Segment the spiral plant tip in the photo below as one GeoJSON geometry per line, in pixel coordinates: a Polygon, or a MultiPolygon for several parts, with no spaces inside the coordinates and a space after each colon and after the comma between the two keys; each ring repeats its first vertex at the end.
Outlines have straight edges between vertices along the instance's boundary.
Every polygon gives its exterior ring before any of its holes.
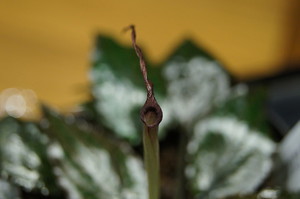
{"type": "Polygon", "coordinates": [[[136,42],[136,35],[135,26],[131,25],[127,27],[123,30],[126,31],[131,30],[131,34],[132,44],[139,59],[140,67],[143,77],[147,92],[147,98],[145,103],[141,110],[140,115],[141,119],[146,126],[150,128],[154,127],[159,125],[159,124],[162,120],[163,114],[161,108],[157,102],[154,96],[153,87],[153,85],[151,81],[149,81],[148,76],[146,64],[142,51],[136,42]]]}

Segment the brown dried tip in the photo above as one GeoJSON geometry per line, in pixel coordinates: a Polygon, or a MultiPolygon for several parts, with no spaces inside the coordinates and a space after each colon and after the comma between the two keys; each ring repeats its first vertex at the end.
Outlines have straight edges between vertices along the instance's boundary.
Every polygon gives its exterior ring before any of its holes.
{"type": "Polygon", "coordinates": [[[141,50],[137,44],[136,43],[136,34],[134,25],[130,25],[130,26],[124,29],[126,31],[130,29],[131,29],[131,33],[132,43],[140,62],[140,68],[143,76],[147,91],[147,98],[145,103],[141,110],[140,115],[141,119],[146,126],[150,128],[158,126],[162,119],[163,115],[162,111],[154,96],[153,88],[153,84],[148,80],[147,69],[145,61],[141,50]]]}

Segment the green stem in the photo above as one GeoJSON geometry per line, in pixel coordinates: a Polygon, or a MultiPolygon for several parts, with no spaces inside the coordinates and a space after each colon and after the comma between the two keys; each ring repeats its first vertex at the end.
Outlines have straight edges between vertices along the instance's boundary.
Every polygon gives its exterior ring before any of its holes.
{"type": "Polygon", "coordinates": [[[143,122],[144,126],[143,131],[144,156],[145,168],[146,168],[148,183],[148,195],[149,195],[148,199],[158,199],[160,195],[160,187],[159,164],[159,151],[158,132],[159,124],[162,119],[162,112],[160,107],[157,103],[153,95],[149,95],[141,111],[141,118],[143,122]]]}
{"type": "Polygon", "coordinates": [[[160,194],[160,189],[159,168],[159,145],[157,137],[158,129],[158,127],[155,127],[149,128],[145,123],[144,128],[143,136],[144,152],[144,158],[145,166],[147,174],[148,182],[148,189],[149,199],[158,199],[160,194]]]}

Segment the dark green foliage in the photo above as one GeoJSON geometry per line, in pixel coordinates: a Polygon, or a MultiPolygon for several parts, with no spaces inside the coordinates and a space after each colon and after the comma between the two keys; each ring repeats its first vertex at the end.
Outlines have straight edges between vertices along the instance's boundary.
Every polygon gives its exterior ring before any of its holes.
{"type": "MultiPolygon", "coordinates": [[[[63,116],[44,106],[43,117],[39,123],[26,122],[10,117],[0,119],[0,186],[6,187],[12,194],[0,188],[0,199],[21,198],[23,192],[29,196],[39,195],[43,198],[116,199],[146,199],[146,183],[144,170],[141,164],[141,157],[133,155],[132,148],[139,149],[141,142],[142,126],[140,122],[139,111],[146,98],[146,94],[138,60],[132,48],[122,46],[109,37],[99,36],[96,42],[90,75],[92,100],[82,103],[82,111],[76,115],[63,116]]],[[[238,86],[232,84],[231,76],[214,57],[187,39],[161,64],[154,65],[147,61],[149,76],[154,85],[155,95],[164,112],[164,116],[160,131],[165,134],[171,133],[167,129],[173,129],[179,135],[185,133],[184,137],[188,138],[186,145],[183,141],[182,148],[171,154],[173,156],[181,155],[182,166],[177,173],[185,173],[186,187],[191,198],[212,199],[242,194],[247,196],[228,197],[244,199],[257,198],[258,189],[269,174],[273,163],[271,158],[276,146],[272,139],[264,110],[265,90],[250,90],[244,85],[243,93],[237,90],[238,86]],[[177,151],[186,152],[178,155],[177,151]]],[[[298,198],[281,192],[279,198],[293,199],[298,198]]],[[[167,144],[169,136],[160,138],[167,144]]]]}
{"type": "Polygon", "coordinates": [[[269,125],[267,120],[265,106],[266,97],[267,90],[261,87],[262,88],[255,88],[244,94],[240,95],[231,96],[221,107],[217,109],[216,114],[222,116],[231,116],[233,115],[244,121],[248,124],[250,128],[255,129],[260,131],[267,136],[271,137],[269,125]]]}

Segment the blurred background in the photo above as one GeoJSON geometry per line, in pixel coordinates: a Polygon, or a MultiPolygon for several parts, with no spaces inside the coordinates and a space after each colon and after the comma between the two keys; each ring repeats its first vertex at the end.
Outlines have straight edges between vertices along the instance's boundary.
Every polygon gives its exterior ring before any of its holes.
{"type": "Polygon", "coordinates": [[[45,2],[32,0],[24,1],[14,1],[2,0],[0,6],[0,70],[0,91],[10,88],[31,89],[39,99],[58,108],[62,111],[68,111],[77,104],[88,98],[87,90],[89,82],[87,73],[90,65],[90,58],[96,34],[100,32],[112,35],[122,43],[130,44],[129,36],[121,34],[121,30],[129,24],[134,23],[137,27],[139,43],[143,46],[145,52],[152,61],[158,63],[167,57],[173,48],[186,38],[191,38],[197,43],[202,45],[216,56],[236,78],[245,80],[261,78],[271,76],[289,68],[299,65],[300,59],[300,11],[299,0],[230,0],[226,1],[220,0],[211,1],[207,0],[193,0],[188,3],[181,1],[144,1],[132,0],[124,2],[116,1],[82,1],[78,0],[70,1],[60,1],[56,0],[45,2]]]}
{"type": "Polygon", "coordinates": [[[209,199],[240,198],[283,199],[298,199],[300,192],[300,148],[298,143],[300,134],[300,0],[193,0],[186,2],[175,0],[154,1],[149,2],[136,0],[120,1],[73,0],[33,1],[0,0],[0,198],[10,199],[15,198],[66,198],[71,199],[108,198],[147,199],[145,171],[142,164],[143,152],[141,138],[141,124],[138,119],[138,111],[144,102],[145,93],[136,55],[131,47],[130,34],[121,31],[130,24],[136,24],[138,41],[150,66],[149,75],[155,86],[156,97],[164,110],[164,119],[160,127],[161,187],[163,199],[209,199]]]}

